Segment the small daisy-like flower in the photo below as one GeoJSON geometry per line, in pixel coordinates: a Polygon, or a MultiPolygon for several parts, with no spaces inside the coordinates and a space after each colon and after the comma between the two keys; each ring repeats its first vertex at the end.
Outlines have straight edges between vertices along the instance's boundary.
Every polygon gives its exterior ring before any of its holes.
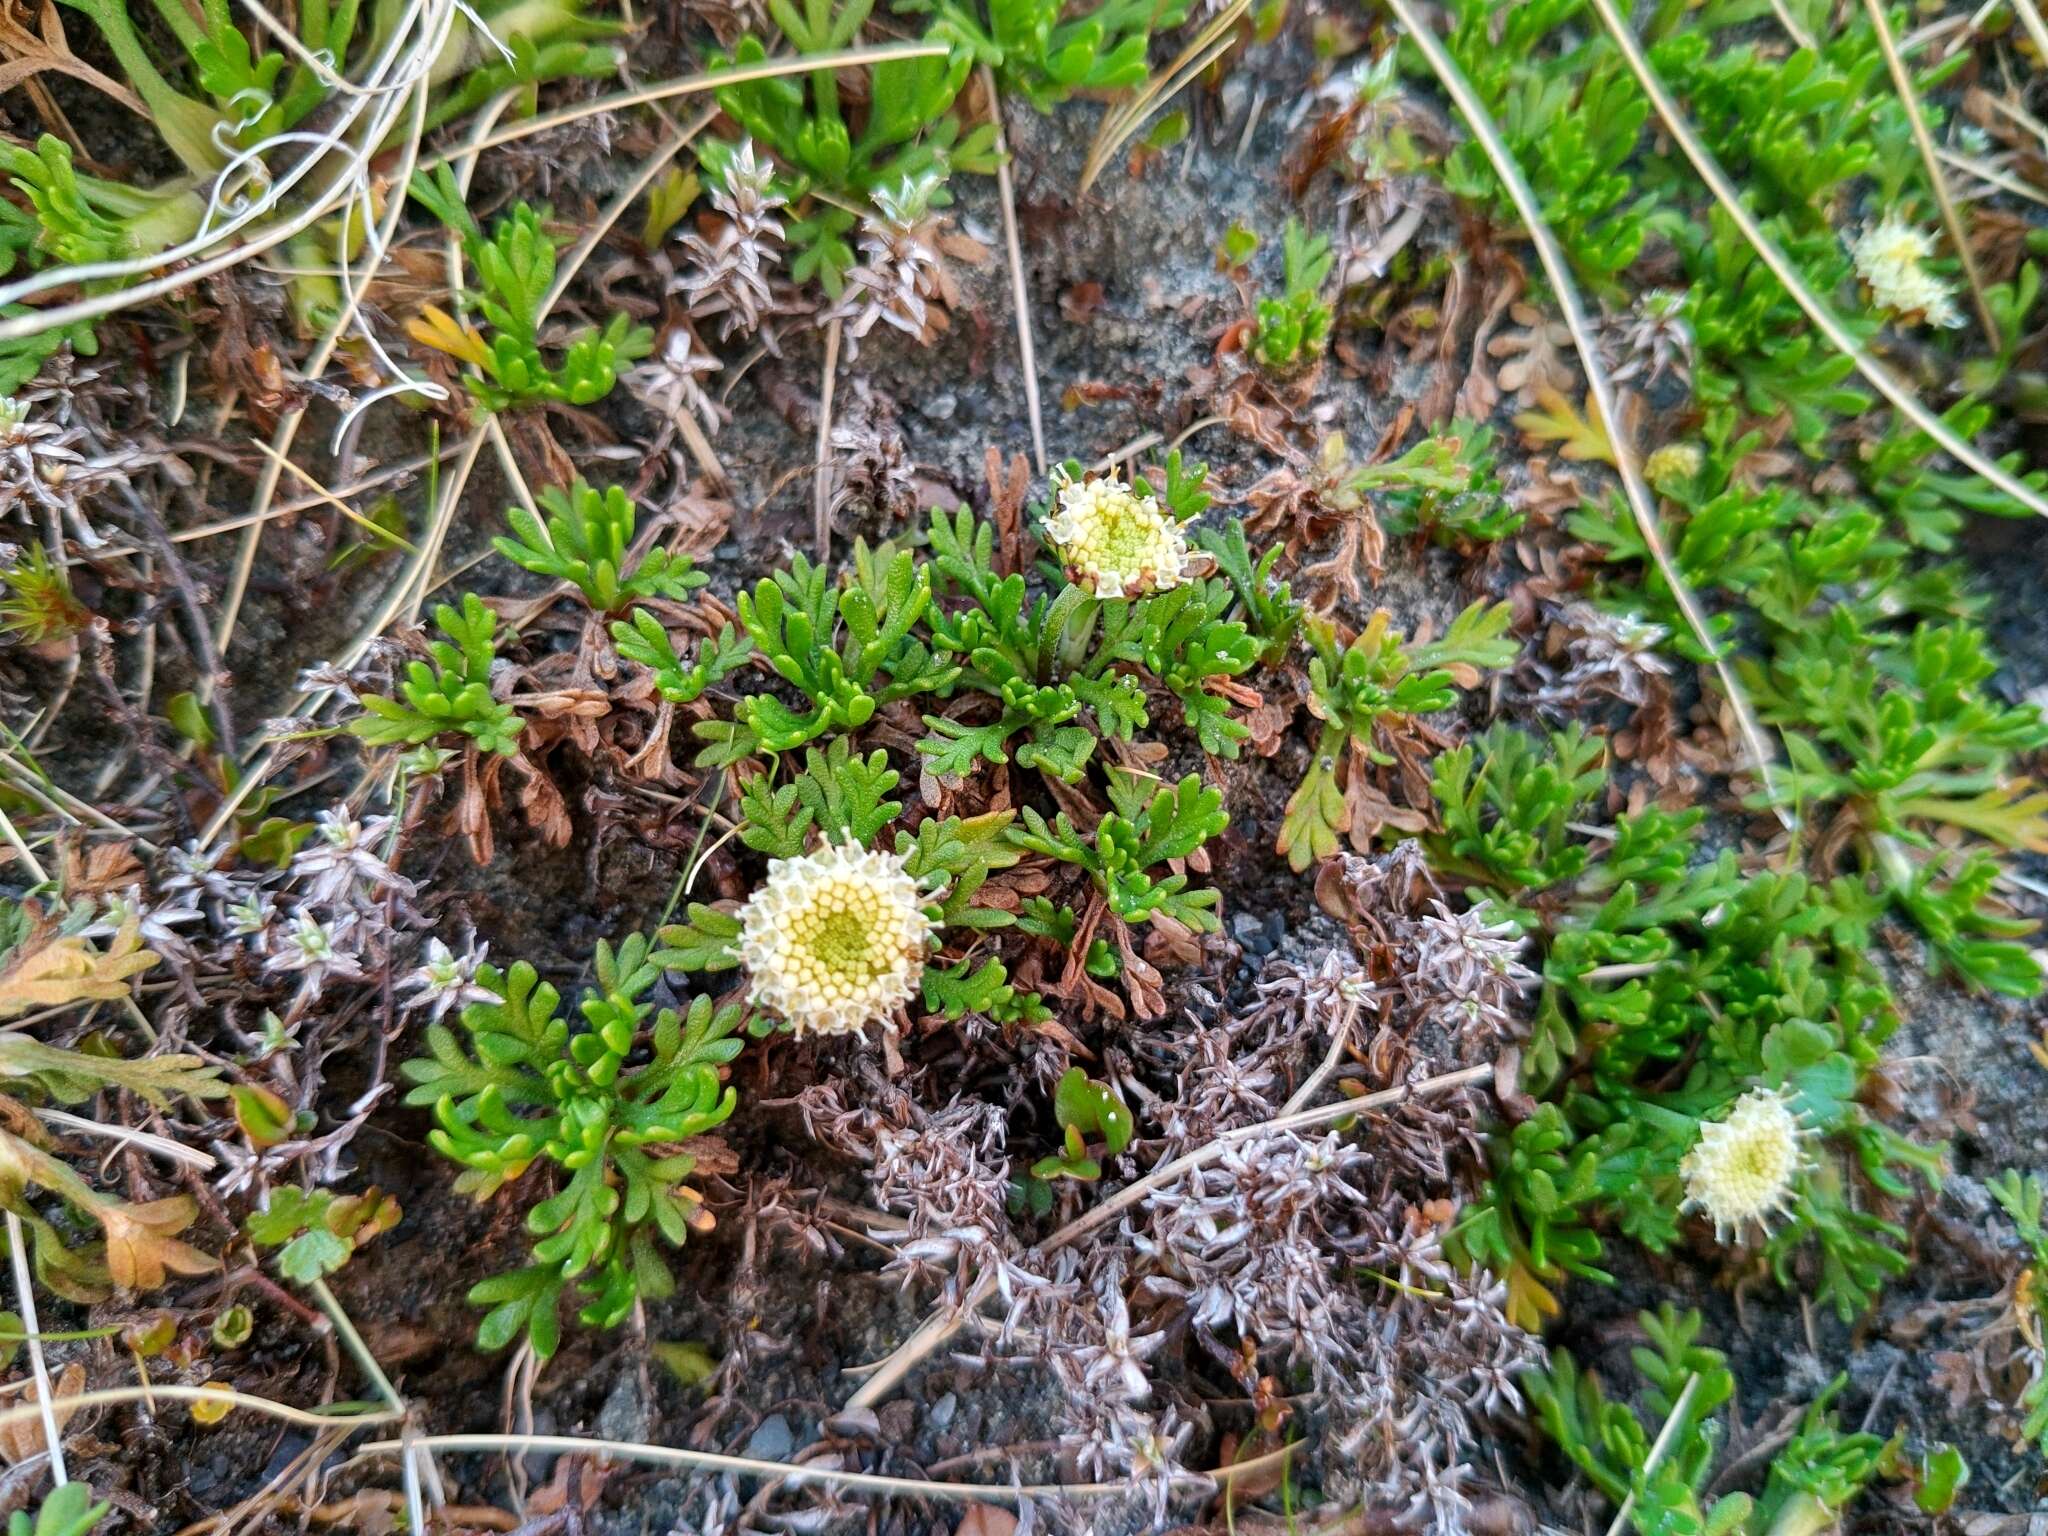
{"type": "Polygon", "coordinates": [[[1702,1122],[1699,1141],[1687,1152],[1679,1167],[1687,1189],[1685,1208],[1702,1210],[1713,1220],[1718,1238],[1725,1241],[1751,1219],[1768,1228],[1770,1217],[1786,1210],[1794,1177],[1807,1166],[1803,1141],[1809,1130],[1801,1125],[1782,1092],[1756,1088],[1741,1096],[1723,1120],[1702,1122]]]}
{"type": "Polygon", "coordinates": [[[934,924],[923,909],[924,894],[896,854],[829,844],[812,854],[772,861],[767,879],[742,909],[738,956],[750,976],[749,1001],[786,1019],[798,1033],[835,1034],[853,1032],[890,1015],[917,990],[934,924]]]}
{"type": "Polygon", "coordinates": [[[1927,271],[1924,264],[1934,253],[1932,236],[1890,215],[1858,236],[1849,249],[1859,275],[1877,305],[1903,317],[1920,316],[1929,324],[1950,329],[1963,324],[1963,316],[1954,301],[1951,285],[1927,271]]]}
{"type": "Polygon", "coordinates": [[[1045,527],[1075,583],[1104,598],[1138,597],[1180,585],[1188,562],[1188,546],[1178,519],[1151,494],[1141,494],[1112,475],[1088,481],[1059,479],[1055,510],[1045,527]]]}

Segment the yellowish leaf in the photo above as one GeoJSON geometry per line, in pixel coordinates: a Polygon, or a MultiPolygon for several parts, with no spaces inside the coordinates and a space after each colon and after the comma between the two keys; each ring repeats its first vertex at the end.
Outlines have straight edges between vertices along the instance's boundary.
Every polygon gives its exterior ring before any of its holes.
{"type": "Polygon", "coordinates": [[[0,969],[0,1020],[38,1009],[68,1006],[81,1001],[112,1001],[126,994],[128,980],[155,965],[160,957],[141,946],[137,921],[131,917],[101,952],[80,935],[58,936],[47,928],[23,941],[0,969]]]}
{"type": "Polygon", "coordinates": [[[1539,1333],[1548,1319],[1559,1315],[1560,1305],[1556,1297],[1531,1268],[1518,1260],[1511,1263],[1506,1274],[1507,1300],[1503,1310],[1509,1321],[1516,1326],[1533,1333],[1539,1333]]]}
{"type": "Polygon", "coordinates": [[[1288,857],[1291,867],[1300,873],[1312,863],[1337,852],[1339,835],[1350,829],[1351,819],[1347,801],[1335,778],[1334,763],[1326,759],[1314,763],[1287,803],[1275,849],[1288,857]]]}
{"type": "Polygon", "coordinates": [[[674,1375],[685,1388],[694,1389],[702,1386],[716,1374],[718,1363],[716,1357],[701,1343],[694,1341],[662,1341],[654,1342],[649,1346],[656,1359],[674,1375]]]}
{"type": "Polygon", "coordinates": [[[157,1108],[167,1108],[175,1095],[207,1100],[228,1093],[228,1086],[219,1081],[219,1070],[194,1054],[170,1054],[133,1061],[47,1045],[18,1034],[0,1035],[0,1080],[27,1079],[62,1103],[78,1103],[105,1085],[131,1090],[157,1108]]]}
{"type": "Polygon", "coordinates": [[[371,1186],[360,1195],[342,1196],[331,1204],[324,1222],[329,1231],[359,1247],[396,1226],[403,1215],[398,1200],[375,1186],[371,1186]]]}
{"type": "Polygon", "coordinates": [[[252,1145],[260,1150],[274,1146],[283,1141],[294,1127],[294,1115],[288,1103],[272,1090],[257,1084],[235,1084],[230,1089],[237,1124],[252,1145]]]}
{"type": "Polygon", "coordinates": [[[176,1234],[189,1227],[199,1214],[196,1201],[191,1196],[177,1196],[145,1203],[110,1202],[96,1205],[94,1211],[106,1234],[106,1264],[116,1286],[139,1291],[163,1285],[167,1271],[185,1275],[203,1274],[219,1267],[220,1260],[176,1238],[176,1234]]]}
{"type": "MultiPolygon", "coordinates": [[[[202,1426],[209,1426],[220,1423],[232,1410],[234,1404],[228,1397],[208,1397],[197,1398],[191,1403],[190,1412],[193,1422],[202,1426]]],[[[214,1380],[203,1384],[200,1390],[204,1392],[216,1390],[224,1392],[233,1390],[230,1383],[214,1380]]]]}
{"type": "Polygon", "coordinates": [[[436,305],[423,305],[418,316],[406,322],[405,329],[410,338],[423,345],[445,353],[475,366],[482,366],[488,354],[482,334],[466,321],[458,321],[436,305]]]}
{"type": "Polygon", "coordinates": [[[1614,449],[1595,406],[1585,415],[1555,388],[1546,385],[1537,389],[1535,395],[1539,408],[1519,413],[1513,418],[1514,423],[1532,445],[1560,443],[1560,456],[1567,460],[1616,465],[1614,449]]]}

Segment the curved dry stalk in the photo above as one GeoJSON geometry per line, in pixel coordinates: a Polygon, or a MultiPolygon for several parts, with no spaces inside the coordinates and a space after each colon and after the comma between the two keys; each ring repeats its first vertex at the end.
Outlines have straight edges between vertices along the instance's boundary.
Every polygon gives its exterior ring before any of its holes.
{"type": "Polygon", "coordinates": [[[1941,162],[2002,191],[2039,204],[2048,204],[2048,195],[2011,175],[1988,161],[1937,146],[1937,155],[1941,162]]]}
{"type": "MultiPolygon", "coordinates": [[[[717,109],[707,109],[688,125],[674,130],[666,141],[643,163],[632,180],[616,195],[587,234],[568,255],[541,307],[541,315],[547,314],[566,291],[570,282],[632,203],[646,190],[669,162],[717,117],[717,109]]],[[[676,425],[702,471],[721,487],[730,481],[710,442],[687,410],[676,419],[676,425]]],[[[535,510],[521,474],[513,467],[500,431],[496,440],[502,457],[530,511],[535,510]]]]}
{"type": "MultiPolygon", "coordinates": [[[[494,435],[514,486],[525,488],[496,419],[489,418],[465,438],[430,528],[396,588],[336,664],[345,669],[353,666],[375,639],[398,616],[416,617],[420,605],[437,584],[432,573],[459,501],[486,439],[494,435]]],[[[545,319],[578,271],[631,202],[669,160],[713,119],[708,111],[676,135],[643,166],[639,177],[615,198],[585,239],[573,248],[537,313],[536,324],[545,319]]],[[[266,747],[207,825],[202,841],[209,844],[268,772],[275,754],[266,747]]],[[[303,411],[280,425],[278,451],[267,465],[257,510],[264,513],[278,483],[277,463],[303,416],[303,411]]],[[[477,130],[457,154],[465,156],[472,170],[496,119],[510,99],[509,94],[498,98],[478,120],[477,130]]],[[[253,566],[254,546],[264,524],[260,517],[244,539],[243,556],[253,566]]],[[[324,702],[329,693],[323,690],[294,699],[293,710],[324,702]]],[[[246,584],[246,567],[238,569],[237,597],[246,584]]],[[[393,199],[392,220],[403,200],[393,199]]],[[[338,324],[330,339],[339,341],[338,324]]],[[[522,498],[530,503],[530,490],[522,498]]]]}
{"type": "MultiPolygon", "coordinates": [[[[417,595],[433,590],[432,572],[461,497],[488,434],[480,426],[467,436],[419,552],[367,625],[334,662],[343,671],[353,668],[383,631],[399,614],[416,609],[417,595]]],[[[233,791],[225,797],[200,834],[200,847],[211,846],[249,796],[266,780],[276,761],[275,747],[265,744],[245,768],[233,791]]],[[[320,688],[296,696],[287,708],[293,713],[323,705],[334,690],[320,688]]]]}
{"type": "Polygon", "coordinates": [[[2043,18],[2034,0],[2014,0],[2014,6],[2044,65],[2048,65],[2048,24],[2044,24],[2043,18]]]}
{"type": "Polygon", "coordinates": [[[276,1502],[284,1489],[304,1479],[327,1460],[346,1438],[346,1434],[329,1430],[306,1437],[301,1449],[284,1462],[258,1489],[226,1510],[191,1523],[175,1532],[173,1536],[242,1536],[248,1526],[276,1508],[276,1502]]]}
{"type": "Polygon", "coordinates": [[[1180,52],[1164,73],[1150,77],[1131,99],[1104,114],[1086,159],[1075,195],[1084,197],[1114,156],[1152,114],[1211,65],[1234,41],[1233,28],[1250,7],[1250,0],[1232,0],[1180,52]]]}
{"type": "MultiPolygon", "coordinates": [[[[397,1422],[401,1416],[385,1408],[357,1414],[320,1413],[221,1386],[192,1387],[162,1384],[98,1389],[56,1398],[50,1407],[68,1414],[90,1408],[150,1401],[202,1402],[250,1410],[293,1425],[311,1428],[343,1428],[376,1427],[397,1422]]],[[[40,1405],[31,1404],[0,1411],[0,1431],[40,1417],[40,1405]]]]}
{"type": "MultiPolygon", "coordinates": [[[[351,669],[385,628],[400,614],[415,615],[420,601],[433,587],[433,567],[486,436],[485,427],[476,427],[464,440],[439,505],[430,509],[431,525],[398,583],[337,664],[344,670],[351,669]]],[[[280,422],[253,503],[255,516],[239,549],[232,602],[223,627],[229,628],[253,569],[256,552],[289,450],[306,415],[303,407],[280,422]]],[[[237,784],[208,822],[200,845],[210,845],[251,793],[266,780],[276,761],[275,748],[266,745],[245,768],[237,784]]],[[[348,285],[349,302],[309,357],[307,368],[312,377],[324,371],[373,274],[378,261],[366,262],[361,286],[348,285]]],[[[463,175],[464,189],[480,152],[476,142],[488,133],[511,102],[511,91],[498,95],[480,111],[462,153],[468,156],[463,175]]],[[[380,229],[379,252],[388,244],[405,201],[395,196],[380,229]]],[[[333,690],[318,689],[294,697],[290,711],[323,705],[333,690]]],[[[416,131],[408,143],[404,164],[408,186],[417,158],[420,137],[416,131]]],[[[451,236],[451,286],[459,286],[460,271],[451,236]]],[[[420,126],[424,97],[415,108],[415,126],[420,126]]],[[[225,638],[217,643],[225,654],[225,638]]]]}
{"type": "Polygon", "coordinates": [[[39,1107],[33,1111],[38,1119],[60,1130],[79,1135],[102,1138],[149,1152],[168,1161],[182,1164],[202,1172],[212,1171],[217,1165],[217,1160],[212,1154],[185,1145],[168,1137],[117,1124],[96,1122],[55,1108],[39,1107]]]}
{"type": "Polygon", "coordinates": [[[549,113],[527,118],[444,155],[428,157],[420,162],[420,169],[432,169],[463,154],[501,146],[595,115],[739,84],[791,75],[854,68],[883,61],[947,56],[950,50],[946,44],[917,42],[881,45],[813,55],[778,57],[743,67],[701,73],[584,101],[549,113]]]}
{"type": "MultiPolygon", "coordinates": [[[[1144,1199],[1149,1193],[1222,1156],[1232,1146],[1259,1137],[1319,1126],[1377,1109],[1477,1084],[1495,1076],[1495,1063],[1455,1070],[1428,1079],[1314,1109],[1297,1111],[1224,1133],[1205,1145],[1151,1171],[1051,1234],[1035,1251],[1043,1255],[1062,1249],[1144,1199]]],[[[847,1400],[846,1409],[872,1408],[887,1397],[915,1366],[950,1339],[995,1291],[997,1277],[985,1270],[958,1307],[935,1310],[895,1351],[873,1367],[868,1380],[847,1400]]]]}
{"type": "MultiPolygon", "coordinates": [[[[817,1483],[870,1493],[951,1501],[976,1500],[1013,1506],[1025,1500],[1070,1497],[1110,1497],[1130,1492],[1128,1483],[1026,1484],[958,1483],[804,1465],[669,1446],[562,1435],[495,1433],[420,1435],[364,1445],[349,1464],[377,1455],[404,1454],[409,1448],[424,1451],[500,1451],[555,1454],[583,1454],[642,1463],[776,1479],[796,1484],[817,1483]]],[[[1179,1477],[1187,1486],[1205,1486],[1210,1478],[1184,1473],[1179,1477]]]]}
{"type": "MultiPolygon", "coordinates": [[[[1857,372],[1914,426],[1959,463],[2032,512],[2048,517],[2048,501],[1966,442],[1921,403],[1906,386],[1854,339],[1749,212],[1727,174],[1691,127],[1648,62],[1639,43],[1610,0],[1590,0],[1667,130],[1730,218],[1817,329],[1852,362],[1857,372]]],[[[1399,0],[1398,8],[1407,10],[1407,0],[1399,0]]]]}
{"type": "Polygon", "coordinates": [[[484,427],[501,470],[506,477],[515,496],[523,509],[537,518],[541,516],[539,507],[525,476],[516,459],[498,416],[494,413],[485,417],[484,427]]]}
{"type": "Polygon", "coordinates": [[[0,835],[12,848],[37,885],[46,885],[50,883],[49,874],[16,828],[4,809],[0,809],[0,835]]]}
{"type": "Polygon", "coordinates": [[[288,472],[308,487],[315,504],[326,505],[371,536],[407,554],[417,553],[416,548],[410,540],[381,527],[357,511],[338,495],[324,488],[316,477],[295,462],[280,454],[269,444],[253,437],[248,441],[267,459],[275,461],[282,472],[288,472]]]}
{"type": "Polygon", "coordinates": [[[1226,1132],[1205,1145],[1150,1172],[1057,1230],[1041,1247],[1045,1252],[1063,1248],[1142,1201],[1146,1195],[1217,1159],[1234,1145],[1272,1135],[1319,1127],[1372,1110],[1390,1108],[1419,1097],[1432,1097],[1493,1080],[1498,1064],[1490,1062],[1447,1072],[1416,1082],[1315,1108],[1285,1113],[1273,1119],[1226,1132]]]}
{"type": "Polygon", "coordinates": [[[542,318],[550,313],[596,248],[632,204],[676,156],[716,118],[716,109],[707,109],[686,126],[674,131],[642,164],[633,176],[605,208],[586,234],[570,252],[560,265],[555,279],[544,298],[539,313],[542,318]]]}
{"type": "Polygon", "coordinates": [[[379,1395],[394,1414],[402,1417],[408,1410],[406,1403],[324,1280],[316,1277],[311,1283],[312,1292],[342,1341],[379,1395]]]}
{"type": "Polygon", "coordinates": [[[1926,123],[1911,76],[1902,57],[1880,0],[1863,0],[1888,67],[1938,205],[1944,228],[1961,265],[1986,341],[1995,352],[2001,344],[1998,328],[1987,301],[1983,281],[1926,123]]]}
{"type": "Polygon", "coordinates": [[[46,812],[74,824],[90,822],[101,830],[128,839],[152,855],[159,851],[159,845],[115,820],[54,782],[39,779],[4,748],[0,746],[0,782],[33,800],[46,812]]]}
{"type": "Polygon", "coordinates": [[[1035,359],[1035,347],[1019,233],[1014,191],[1000,94],[991,68],[983,63],[979,71],[996,135],[998,201],[1001,209],[1025,395],[1033,441],[1035,468],[1042,477],[1049,471],[1035,359]]]}
{"type": "Polygon", "coordinates": [[[1309,1102],[1341,1064],[1361,1007],[1356,1001],[1347,1004],[1335,1029],[1325,1055],[1317,1067],[1290,1096],[1282,1107],[1283,1116],[1297,1111],[1309,1102]]]}
{"type": "MultiPolygon", "coordinates": [[[[241,542],[213,641],[218,654],[225,658],[253,572],[261,539],[285,464],[307,411],[303,405],[290,413],[276,426],[252,501],[253,519],[241,542]]],[[[403,191],[396,195],[378,227],[372,258],[365,263],[362,284],[344,283],[345,303],[313,348],[301,371],[309,380],[321,378],[358,313],[363,296],[394,235],[406,199],[403,191]]],[[[400,164],[400,188],[409,185],[423,135],[428,83],[422,78],[415,98],[413,123],[400,164]]],[[[502,95],[480,119],[492,122],[508,98],[502,95]]],[[[209,677],[200,684],[201,699],[210,698],[215,681],[209,677]]]]}
{"type": "Polygon", "coordinates": [[[1581,362],[1594,404],[1612,447],[1616,469],[1637,528],[1692,633],[1711,660],[1765,792],[1782,823],[1791,824],[1780,804],[1771,765],[1775,756],[1720,645],[1713,639],[1702,607],[1672,560],[1632,446],[1625,440],[1616,399],[1564,255],[1542,215],[1540,205],[1486,109],[1452,57],[1407,0],[1387,0],[1390,10],[1424,55],[1508,191],[1554,291],[1581,362]]]}
{"type": "MultiPolygon", "coordinates": [[[[236,164],[253,163],[262,151],[294,142],[308,151],[267,186],[257,206],[236,211],[223,225],[207,227],[185,243],[151,255],[106,262],[47,268],[0,288],[0,302],[11,303],[57,287],[107,278],[124,278],[184,262],[154,279],[86,296],[45,309],[33,309],[0,321],[0,340],[13,340],[138,305],[190,286],[201,279],[260,255],[324,218],[352,198],[413,83],[426,90],[428,66],[441,49],[457,11],[451,2],[436,19],[427,19],[424,0],[413,0],[385,52],[369,73],[369,88],[377,87],[398,61],[400,44],[419,16],[423,36],[407,59],[412,78],[384,88],[395,92],[389,111],[370,114],[361,145],[349,145],[344,136],[364,114],[372,97],[366,92],[349,104],[339,122],[320,135],[288,131],[236,156],[236,164]],[[344,162],[302,208],[238,240],[234,239],[327,161],[337,151],[344,162]],[[202,256],[206,248],[234,240],[224,248],[202,256]]],[[[227,177],[215,177],[207,217],[219,208],[227,177]]]]}

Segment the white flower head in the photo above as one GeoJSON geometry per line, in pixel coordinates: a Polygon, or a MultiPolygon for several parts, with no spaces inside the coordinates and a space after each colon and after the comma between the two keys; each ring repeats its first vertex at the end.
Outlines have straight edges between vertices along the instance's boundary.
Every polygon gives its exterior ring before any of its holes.
{"type": "Polygon", "coordinates": [[[1123,484],[1115,474],[1081,482],[1055,472],[1056,506],[1045,527],[1075,583],[1104,598],[1137,597],[1181,585],[1189,560],[1188,546],[1179,520],[1152,495],[1123,484]]]}
{"type": "Polygon", "coordinates": [[[851,1033],[890,1016],[918,990],[934,924],[924,910],[924,894],[897,854],[830,843],[811,854],[772,861],[766,881],[740,910],[742,929],[737,952],[750,977],[749,1001],[787,1020],[799,1034],[851,1033]]]}
{"type": "Polygon", "coordinates": [[[1901,317],[1920,316],[1929,324],[1950,329],[1963,324],[1963,316],[1955,304],[1951,285],[1926,270],[1925,263],[1935,253],[1932,236],[1890,214],[1861,233],[1849,248],[1858,273],[1877,305],[1901,317]]]}
{"type": "Polygon", "coordinates": [[[1723,1120],[1702,1122],[1698,1142],[1686,1153],[1679,1168],[1688,1192],[1684,1208],[1702,1210],[1713,1220],[1718,1238],[1725,1241],[1751,1219],[1768,1229],[1770,1217],[1785,1212],[1795,1176],[1808,1165],[1804,1141],[1811,1131],[1800,1123],[1783,1092],[1755,1088],[1741,1096],[1723,1120]]]}

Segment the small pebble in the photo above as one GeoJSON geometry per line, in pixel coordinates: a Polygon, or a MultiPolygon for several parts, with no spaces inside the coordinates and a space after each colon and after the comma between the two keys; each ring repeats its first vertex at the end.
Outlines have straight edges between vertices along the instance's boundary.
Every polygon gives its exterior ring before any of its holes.
{"type": "Polygon", "coordinates": [[[774,1414],[763,1420],[755,1429],[742,1453],[749,1458],[772,1461],[786,1461],[794,1449],[794,1436],[790,1424],[782,1414],[774,1414]]]}
{"type": "Polygon", "coordinates": [[[597,1422],[598,1433],[603,1438],[620,1441],[637,1441],[646,1437],[645,1410],[639,1392],[637,1371],[623,1372],[607,1397],[600,1411],[597,1422]]]}
{"type": "Polygon", "coordinates": [[[1241,948],[1250,955],[1264,956],[1270,953],[1279,941],[1279,934],[1270,934],[1266,923],[1255,914],[1240,912],[1232,915],[1230,922],[1231,935],[1241,948]]]}

